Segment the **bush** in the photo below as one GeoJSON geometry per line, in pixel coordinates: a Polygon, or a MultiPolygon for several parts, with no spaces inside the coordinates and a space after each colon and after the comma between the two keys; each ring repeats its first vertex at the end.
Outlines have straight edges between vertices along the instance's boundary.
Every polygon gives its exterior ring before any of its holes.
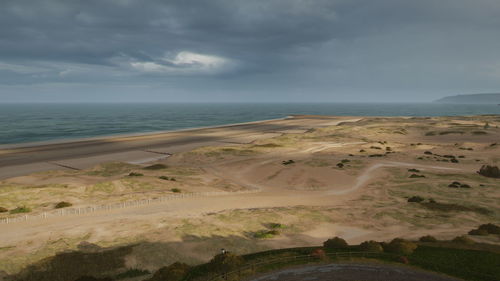
{"type": "Polygon", "coordinates": [[[222,253],[217,255],[210,261],[208,265],[211,272],[212,271],[221,273],[224,272],[228,272],[236,269],[244,264],[244,259],[241,257],[237,255],[230,253],[222,253]]]}
{"type": "Polygon", "coordinates": [[[10,214],[25,213],[27,213],[33,211],[29,208],[25,206],[22,206],[18,207],[14,209],[10,210],[10,214]]]}
{"type": "Polygon", "coordinates": [[[165,180],[169,180],[171,179],[167,176],[161,176],[157,178],[159,178],[160,179],[165,180]]]}
{"type": "Polygon", "coordinates": [[[98,278],[91,276],[83,276],[79,278],[74,281],[112,281],[114,280],[108,277],[98,278]]]}
{"type": "Polygon", "coordinates": [[[5,207],[0,207],[0,213],[7,212],[8,212],[8,209],[4,208],[5,207]]]}
{"type": "Polygon", "coordinates": [[[343,239],[339,237],[335,237],[327,240],[323,243],[323,247],[327,249],[337,249],[346,248],[348,247],[348,243],[343,239]]]}
{"type": "MultiPolygon", "coordinates": [[[[151,273],[147,270],[135,269],[130,269],[126,271],[119,274],[115,276],[115,279],[120,279],[131,278],[146,275],[151,273]]],[[[164,280],[166,279],[161,279],[164,280]]]]}
{"type": "Polygon", "coordinates": [[[420,172],[420,170],[412,168],[407,170],[409,171],[407,172],[411,172],[418,173],[420,172]]]}
{"type": "Polygon", "coordinates": [[[270,223],[269,222],[268,227],[272,229],[277,229],[284,228],[284,225],[279,223],[270,223]]]}
{"type": "Polygon", "coordinates": [[[360,244],[360,248],[362,251],[373,252],[383,252],[383,248],[381,244],[378,242],[371,240],[370,241],[366,241],[360,244]]]}
{"type": "Polygon", "coordinates": [[[425,176],[424,175],[412,174],[408,177],[411,178],[425,178],[425,176]]]}
{"type": "Polygon", "coordinates": [[[275,236],[280,234],[279,231],[275,230],[261,230],[254,233],[253,237],[259,239],[264,239],[271,238],[275,237],[275,236]]]}
{"type": "Polygon", "coordinates": [[[156,170],[165,169],[169,167],[163,164],[154,164],[146,167],[143,168],[146,170],[156,170]]]}
{"type": "Polygon", "coordinates": [[[164,267],[163,267],[158,270],[154,274],[148,281],[177,281],[184,280],[184,279],[189,271],[190,270],[190,266],[186,264],[178,262],[176,262],[168,266],[164,267]]]}
{"type": "Polygon", "coordinates": [[[386,244],[384,250],[388,252],[393,253],[404,255],[411,255],[418,246],[414,243],[403,239],[398,238],[394,238],[390,243],[386,244]]]}
{"type": "Polygon", "coordinates": [[[414,202],[419,203],[425,200],[423,199],[425,198],[423,198],[419,196],[413,196],[411,197],[406,201],[410,202],[414,202]]]}
{"type": "Polygon", "coordinates": [[[64,201],[60,201],[62,202],[57,203],[55,206],[56,209],[68,207],[72,206],[72,203],[64,201]]]}
{"type": "Polygon", "coordinates": [[[486,177],[496,178],[500,178],[500,170],[497,166],[483,165],[477,173],[486,177]]]}
{"type": "Polygon", "coordinates": [[[500,234],[500,226],[495,225],[490,223],[486,224],[484,224],[479,226],[478,229],[480,230],[484,230],[488,232],[490,234],[500,234]]]}
{"type": "Polygon", "coordinates": [[[128,176],[133,177],[145,176],[141,173],[132,172],[128,174],[128,176]]]}
{"type": "Polygon", "coordinates": [[[344,164],[342,163],[338,163],[336,166],[339,168],[343,168],[344,166],[344,164]]]}
{"type": "Polygon", "coordinates": [[[486,236],[490,233],[487,230],[483,229],[474,229],[468,232],[469,235],[471,235],[486,236]]]}
{"type": "Polygon", "coordinates": [[[341,159],[341,163],[347,163],[351,161],[348,159],[343,159],[342,161],[341,159]]]}
{"type": "Polygon", "coordinates": [[[434,237],[430,235],[428,235],[420,237],[419,241],[422,242],[437,242],[437,239],[434,237]]]}
{"type": "Polygon", "coordinates": [[[293,160],[288,160],[286,161],[282,161],[282,165],[287,165],[295,163],[295,161],[293,160]]]}
{"type": "Polygon", "coordinates": [[[181,190],[178,188],[172,188],[171,191],[175,193],[181,193],[181,190]]]}
{"type": "Polygon", "coordinates": [[[471,245],[469,244],[474,244],[475,242],[466,236],[464,235],[462,236],[458,236],[451,240],[453,242],[459,244],[466,244],[471,245]]]}

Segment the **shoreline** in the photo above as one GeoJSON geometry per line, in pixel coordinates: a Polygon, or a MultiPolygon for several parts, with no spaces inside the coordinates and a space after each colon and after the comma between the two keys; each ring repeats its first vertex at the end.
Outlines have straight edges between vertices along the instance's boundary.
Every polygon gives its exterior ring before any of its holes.
{"type": "MultiPolygon", "coordinates": [[[[108,141],[113,139],[124,138],[146,137],[150,136],[153,137],[158,136],[163,134],[194,131],[206,129],[214,129],[227,128],[245,125],[262,123],[272,121],[284,120],[303,115],[290,115],[282,118],[266,119],[262,120],[245,122],[224,124],[224,125],[203,126],[199,127],[192,127],[180,129],[166,130],[132,133],[120,133],[108,135],[103,135],[91,137],[85,137],[65,139],[56,139],[43,141],[27,142],[16,143],[0,144],[0,151],[5,150],[42,147],[47,146],[78,143],[82,143],[96,141],[108,141]]],[[[338,116],[330,116],[334,118],[338,116]]]]}

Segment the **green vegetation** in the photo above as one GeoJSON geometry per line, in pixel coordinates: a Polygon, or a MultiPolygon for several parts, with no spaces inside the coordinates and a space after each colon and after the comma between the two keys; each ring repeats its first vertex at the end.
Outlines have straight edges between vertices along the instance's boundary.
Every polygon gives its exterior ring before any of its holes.
{"type": "Polygon", "coordinates": [[[437,239],[434,237],[430,235],[425,235],[427,236],[423,236],[419,238],[419,241],[422,242],[437,242],[437,239]]]}
{"type": "Polygon", "coordinates": [[[323,247],[327,249],[337,249],[348,248],[349,246],[347,242],[343,239],[339,237],[335,237],[327,240],[323,243],[323,247]]]}
{"type": "Polygon", "coordinates": [[[87,175],[100,176],[106,177],[119,175],[122,174],[130,172],[132,169],[136,168],[136,166],[131,164],[118,162],[110,162],[112,163],[108,163],[102,164],[90,171],[86,172],[87,175]]]}
{"type": "Polygon", "coordinates": [[[142,173],[132,172],[127,175],[130,177],[139,177],[144,176],[142,173]]]}
{"type": "Polygon", "coordinates": [[[3,207],[0,207],[0,213],[8,212],[8,209],[3,207]]]}
{"type": "Polygon", "coordinates": [[[14,209],[10,210],[10,214],[27,213],[31,212],[32,211],[29,207],[23,206],[19,206],[21,207],[18,207],[14,209]]]}
{"type": "Polygon", "coordinates": [[[360,250],[370,252],[377,252],[379,253],[384,251],[383,247],[382,247],[381,243],[371,240],[370,241],[366,241],[360,244],[359,246],[360,250]]]}
{"type": "Polygon", "coordinates": [[[495,234],[500,235],[500,226],[495,225],[490,223],[486,224],[481,225],[476,229],[471,230],[469,233],[471,235],[484,235],[495,234]]]}
{"type": "Polygon", "coordinates": [[[466,236],[464,235],[460,236],[458,236],[451,240],[453,243],[462,244],[474,244],[475,242],[466,236]]]}
{"type": "Polygon", "coordinates": [[[147,270],[135,269],[130,269],[122,273],[118,274],[114,277],[114,279],[119,280],[119,279],[132,278],[146,275],[151,273],[147,270]]]}
{"type": "Polygon", "coordinates": [[[159,179],[172,181],[176,181],[177,180],[173,177],[164,176],[161,176],[157,178],[159,178],[159,179]]]}
{"type": "Polygon", "coordinates": [[[425,199],[419,196],[414,196],[410,197],[407,201],[408,202],[412,202],[419,203],[424,201],[425,199]]]}
{"type": "Polygon", "coordinates": [[[184,263],[176,262],[168,266],[164,267],[163,267],[156,271],[152,278],[146,280],[149,281],[179,281],[184,280],[184,278],[188,273],[191,268],[190,266],[184,263]]]}
{"type": "Polygon", "coordinates": [[[175,193],[181,193],[181,190],[178,188],[172,188],[171,191],[175,193]]]}
{"type": "Polygon", "coordinates": [[[451,203],[440,203],[433,201],[435,202],[421,202],[420,204],[428,209],[435,211],[440,211],[447,212],[456,211],[473,212],[485,215],[488,215],[492,213],[491,211],[487,209],[482,207],[472,206],[465,206],[457,204],[451,203]]]}
{"type": "Polygon", "coordinates": [[[288,165],[293,164],[296,162],[293,160],[285,160],[287,161],[282,161],[282,165],[288,165]]]}
{"type": "Polygon", "coordinates": [[[68,207],[72,206],[72,203],[64,201],[60,201],[62,202],[57,203],[55,206],[56,209],[68,207]]]}
{"type": "Polygon", "coordinates": [[[254,238],[261,239],[265,239],[272,238],[280,234],[280,232],[276,230],[262,230],[255,232],[253,235],[254,238]]]}
{"type": "Polygon", "coordinates": [[[143,168],[143,169],[148,170],[159,170],[168,168],[169,167],[163,164],[155,164],[148,166],[143,168]]]}
{"type": "Polygon", "coordinates": [[[386,244],[384,242],[383,246],[382,244],[384,251],[391,253],[399,254],[404,255],[411,255],[417,247],[417,244],[414,243],[403,239],[398,238],[394,238],[390,243],[386,244]]]}

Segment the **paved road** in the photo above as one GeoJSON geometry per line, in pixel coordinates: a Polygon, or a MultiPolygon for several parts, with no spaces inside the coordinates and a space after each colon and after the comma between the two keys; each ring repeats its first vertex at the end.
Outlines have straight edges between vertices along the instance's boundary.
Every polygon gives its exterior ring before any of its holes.
{"type": "Polygon", "coordinates": [[[404,267],[385,265],[353,264],[328,264],[330,265],[311,266],[284,270],[267,274],[257,278],[252,279],[249,281],[311,281],[315,280],[322,281],[357,281],[361,280],[366,281],[458,281],[458,279],[437,274],[404,267]]]}

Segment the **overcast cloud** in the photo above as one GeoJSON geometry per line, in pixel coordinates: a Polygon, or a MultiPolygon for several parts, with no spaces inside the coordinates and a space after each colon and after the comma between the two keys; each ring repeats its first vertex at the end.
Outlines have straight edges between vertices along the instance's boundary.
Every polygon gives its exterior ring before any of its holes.
{"type": "Polygon", "coordinates": [[[181,0],[177,1],[125,0],[0,0],[0,99],[7,102],[136,101],[146,102],[167,101],[179,102],[298,101],[429,101],[446,95],[482,92],[500,92],[500,1],[496,0],[283,0],[181,0]]]}

